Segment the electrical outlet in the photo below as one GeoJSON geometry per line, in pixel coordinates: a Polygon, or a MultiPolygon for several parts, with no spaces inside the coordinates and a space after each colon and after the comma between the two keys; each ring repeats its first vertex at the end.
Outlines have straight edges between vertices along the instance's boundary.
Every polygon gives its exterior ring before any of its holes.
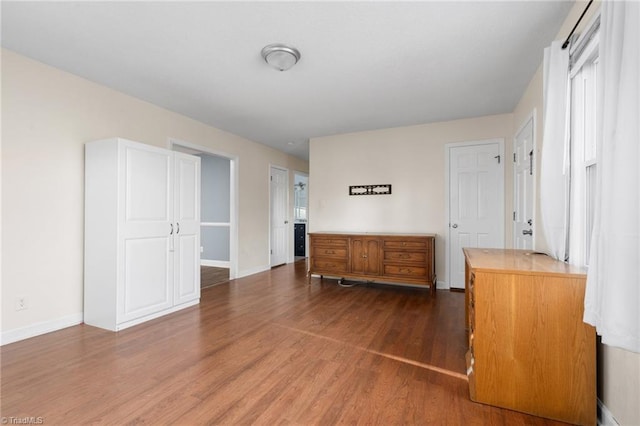
{"type": "Polygon", "coordinates": [[[27,301],[26,297],[22,296],[16,298],[16,302],[15,307],[16,311],[24,310],[27,309],[27,301]]]}

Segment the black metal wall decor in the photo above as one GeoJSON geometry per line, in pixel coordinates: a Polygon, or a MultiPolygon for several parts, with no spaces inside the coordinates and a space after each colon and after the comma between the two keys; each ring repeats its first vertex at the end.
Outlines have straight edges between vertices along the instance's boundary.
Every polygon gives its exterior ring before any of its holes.
{"type": "Polygon", "coordinates": [[[380,185],[359,185],[349,186],[349,195],[387,195],[392,193],[392,184],[382,184],[380,185]]]}

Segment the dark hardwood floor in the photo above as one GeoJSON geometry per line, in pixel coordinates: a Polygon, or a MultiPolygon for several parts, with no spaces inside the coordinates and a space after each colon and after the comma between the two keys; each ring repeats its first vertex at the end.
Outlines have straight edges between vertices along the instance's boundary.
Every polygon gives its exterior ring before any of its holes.
{"type": "Polygon", "coordinates": [[[201,289],[207,288],[211,286],[220,284],[229,281],[229,268],[224,268],[205,266],[200,266],[201,274],[201,289]]]}
{"type": "Polygon", "coordinates": [[[473,403],[469,400],[464,361],[466,339],[463,327],[463,294],[439,290],[435,298],[426,290],[380,286],[338,287],[335,280],[314,279],[307,285],[304,261],[202,290],[201,305],[116,333],[81,325],[2,347],[1,416],[8,418],[41,417],[45,424],[77,425],[84,424],[332,424],[539,425],[558,423],[503,409],[473,403]]]}

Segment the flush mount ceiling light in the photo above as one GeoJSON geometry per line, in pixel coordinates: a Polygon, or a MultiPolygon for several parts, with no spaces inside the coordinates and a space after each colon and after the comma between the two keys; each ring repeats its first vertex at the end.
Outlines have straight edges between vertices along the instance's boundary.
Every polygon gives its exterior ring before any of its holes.
{"type": "Polygon", "coordinates": [[[272,44],[262,48],[262,56],[268,65],[280,71],[285,71],[289,69],[298,62],[301,56],[299,51],[296,48],[282,44],[272,44]]]}

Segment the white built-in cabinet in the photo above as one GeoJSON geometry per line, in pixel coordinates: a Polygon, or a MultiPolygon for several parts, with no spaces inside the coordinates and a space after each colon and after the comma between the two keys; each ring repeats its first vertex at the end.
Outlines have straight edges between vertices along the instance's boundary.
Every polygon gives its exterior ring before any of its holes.
{"type": "Polygon", "coordinates": [[[89,142],[85,146],[85,254],[84,277],[84,322],[90,325],[117,331],[198,303],[200,298],[200,157],[193,156],[118,138],[89,142]]]}

